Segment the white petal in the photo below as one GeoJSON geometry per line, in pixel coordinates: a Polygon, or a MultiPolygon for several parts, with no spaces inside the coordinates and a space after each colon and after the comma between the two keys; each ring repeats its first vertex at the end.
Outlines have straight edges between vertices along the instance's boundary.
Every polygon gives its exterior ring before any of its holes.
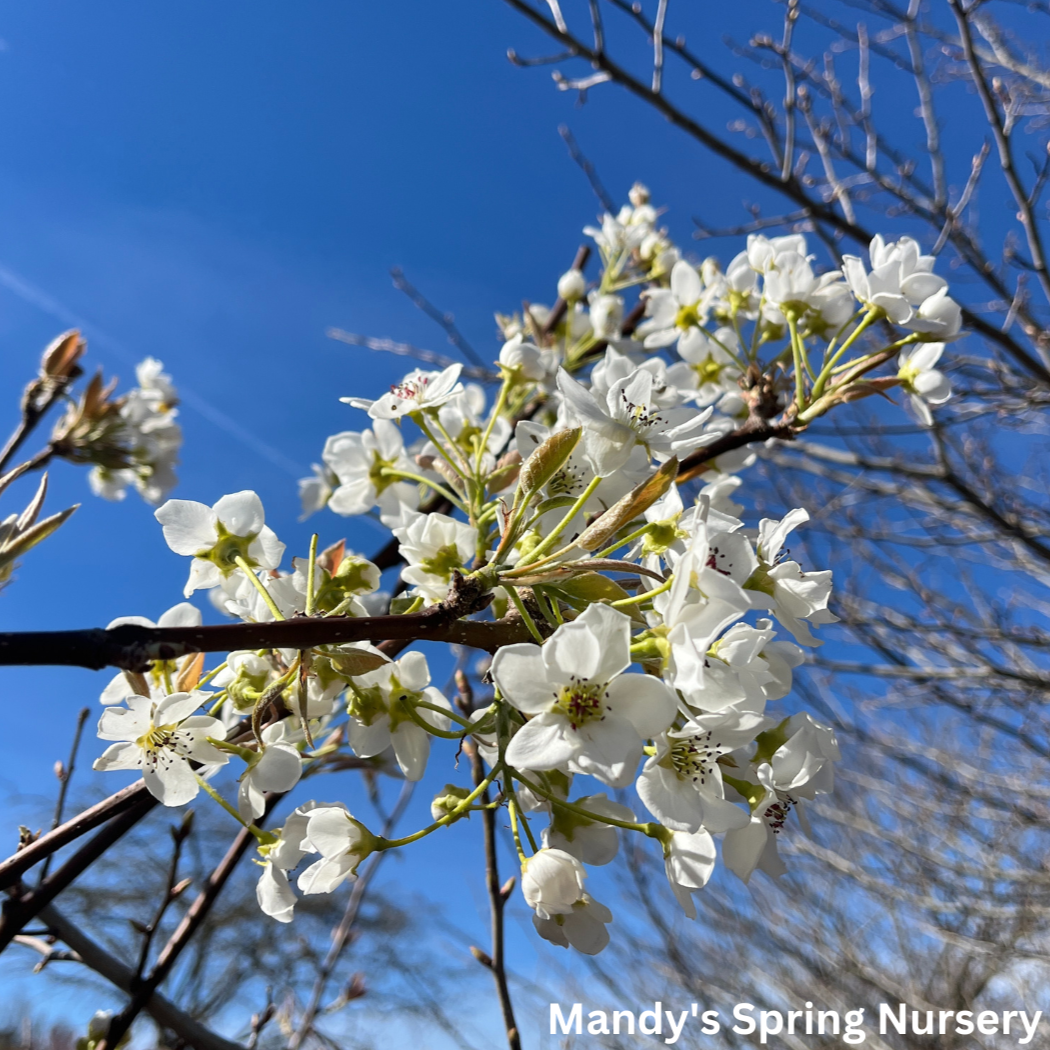
{"type": "Polygon", "coordinates": [[[573,676],[579,680],[593,680],[601,659],[600,643],[588,624],[582,623],[583,616],[577,620],[560,626],[541,649],[543,663],[546,669],[545,679],[556,682],[565,683],[573,676]]]}
{"type": "Polygon", "coordinates": [[[165,541],[174,552],[183,555],[194,555],[199,551],[208,549],[216,543],[217,535],[216,529],[217,515],[213,510],[198,502],[176,499],[171,499],[156,510],[154,516],[162,524],[165,541]]]}
{"type": "Polygon", "coordinates": [[[703,294],[703,286],[699,275],[692,265],[684,260],[678,260],[672,269],[670,282],[671,290],[680,305],[692,305],[698,302],[703,294]]]}
{"type": "Polygon", "coordinates": [[[168,761],[162,760],[154,767],[150,762],[143,765],[143,779],[147,788],[153,796],[164,805],[171,807],[183,805],[193,799],[199,793],[199,786],[195,774],[186,760],[178,756],[171,755],[168,761]]]}
{"type": "Polygon", "coordinates": [[[547,710],[556,698],[557,686],[550,683],[540,647],[531,643],[516,643],[499,649],[494,656],[491,670],[492,678],[503,695],[514,706],[525,714],[539,714],[547,710]]]}
{"type": "Polygon", "coordinates": [[[607,691],[609,705],[615,713],[629,722],[641,738],[649,739],[666,730],[674,719],[677,709],[677,697],[666,683],[652,675],[630,673],[620,675],[609,684],[607,691]]]}
{"type": "Polygon", "coordinates": [[[598,662],[592,671],[577,670],[577,677],[587,677],[598,682],[608,682],[630,666],[630,637],[631,623],[630,618],[618,610],[602,604],[591,604],[574,623],[585,624],[592,632],[598,644],[598,662]]]}
{"type": "Polygon", "coordinates": [[[430,737],[424,729],[412,722],[401,722],[390,736],[398,764],[407,780],[413,782],[419,781],[424,775],[430,749],[430,737]]]}
{"type": "Polygon", "coordinates": [[[576,754],[577,746],[573,731],[565,718],[558,714],[541,714],[528,722],[515,734],[506,750],[506,759],[509,765],[525,769],[547,770],[561,766],[576,754]]]}
{"type": "Polygon", "coordinates": [[[236,536],[246,536],[259,533],[264,525],[265,519],[262,501],[253,490],[243,490],[236,493],[224,495],[215,505],[213,509],[219,521],[221,521],[229,532],[236,536]]]}

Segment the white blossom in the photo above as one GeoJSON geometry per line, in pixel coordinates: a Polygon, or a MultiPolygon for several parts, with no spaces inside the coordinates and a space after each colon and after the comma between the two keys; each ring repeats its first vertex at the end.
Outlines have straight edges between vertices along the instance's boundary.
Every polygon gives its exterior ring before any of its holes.
{"type": "Polygon", "coordinates": [[[206,698],[206,694],[179,692],[168,695],[158,702],[136,695],[127,698],[127,707],[108,707],[103,713],[98,726],[98,735],[101,739],[114,741],[95,762],[93,768],[100,770],[139,770],[150,793],[166,806],[181,806],[199,794],[199,786],[196,775],[190,763],[225,764],[227,757],[207,741],[208,736],[219,739],[225,737],[225,729],[218,719],[194,713],[206,698]]]}
{"type": "Polygon", "coordinates": [[[236,557],[242,557],[251,568],[272,569],[278,567],[285,548],[265,522],[261,500],[254,491],[246,490],[224,496],[211,508],[193,501],[169,500],[155,512],[156,519],[162,524],[164,538],[175,553],[193,557],[189,579],[184,590],[186,598],[197,589],[216,587],[237,570],[236,557]]]}
{"type": "Polygon", "coordinates": [[[342,397],[340,401],[367,412],[372,419],[399,419],[408,414],[435,409],[463,390],[459,380],[462,364],[456,363],[439,372],[433,371],[414,370],[392,387],[388,393],[374,401],[356,397],[342,397]]]}
{"type": "Polygon", "coordinates": [[[527,642],[505,646],[495,654],[491,675],[504,696],[519,710],[532,717],[513,737],[505,754],[509,765],[530,771],[567,767],[569,771],[593,775],[614,787],[628,784],[641,757],[643,741],[666,729],[675,715],[676,698],[666,684],[654,676],[622,672],[630,665],[630,620],[623,614],[602,604],[590,605],[575,621],[560,626],[542,647],[527,642]]]}

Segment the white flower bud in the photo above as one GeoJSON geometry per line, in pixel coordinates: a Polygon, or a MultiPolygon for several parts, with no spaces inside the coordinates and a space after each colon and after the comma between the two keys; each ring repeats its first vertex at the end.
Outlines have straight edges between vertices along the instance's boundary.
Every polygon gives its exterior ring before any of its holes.
{"type": "Polygon", "coordinates": [[[564,273],[560,278],[557,285],[558,296],[569,302],[574,302],[582,299],[586,291],[586,280],[582,271],[576,268],[572,268],[564,273]]]}
{"type": "Polygon", "coordinates": [[[528,380],[539,381],[546,377],[547,371],[543,352],[535,345],[525,342],[520,332],[507,341],[500,350],[499,363],[504,369],[518,374],[528,380]]]}
{"type": "Polygon", "coordinates": [[[562,850],[543,848],[526,861],[522,869],[522,892],[528,904],[543,919],[555,915],[572,913],[573,906],[582,896],[586,873],[578,860],[562,850]]]}
{"type": "Polygon", "coordinates": [[[648,203],[651,197],[650,190],[642,182],[635,182],[628,193],[628,197],[632,205],[636,208],[648,203]]]}

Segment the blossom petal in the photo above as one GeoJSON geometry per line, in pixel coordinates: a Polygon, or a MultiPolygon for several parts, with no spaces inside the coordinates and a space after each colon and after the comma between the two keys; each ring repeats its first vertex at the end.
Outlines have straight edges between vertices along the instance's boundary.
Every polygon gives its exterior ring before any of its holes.
{"type": "Polygon", "coordinates": [[[213,546],[217,538],[216,524],[218,519],[215,511],[198,502],[172,498],[154,512],[155,519],[161,523],[164,537],[170,548],[177,554],[192,556],[213,546]]]}
{"type": "Polygon", "coordinates": [[[607,693],[609,705],[615,713],[630,723],[641,738],[649,739],[666,730],[674,719],[677,708],[677,698],[669,686],[660,679],[652,675],[629,673],[618,676],[608,684],[607,693]]]}
{"type": "Polygon", "coordinates": [[[509,765],[525,769],[547,770],[561,766],[577,753],[577,744],[568,721],[561,714],[547,713],[537,716],[520,728],[511,740],[506,751],[506,760],[509,765]]]}

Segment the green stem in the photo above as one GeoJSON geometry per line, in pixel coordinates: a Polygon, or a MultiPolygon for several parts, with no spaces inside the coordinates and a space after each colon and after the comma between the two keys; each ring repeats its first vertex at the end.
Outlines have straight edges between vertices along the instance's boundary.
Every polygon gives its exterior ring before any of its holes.
{"type": "Polygon", "coordinates": [[[813,387],[813,399],[815,400],[821,396],[836,364],[849,349],[860,335],[883,313],[879,308],[871,307],[864,317],[838,350],[825,361],[813,387]]]}
{"type": "Polygon", "coordinates": [[[651,590],[645,591],[641,591],[637,594],[631,597],[614,601],[609,604],[614,608],[618,608],[642,603],[650,599],[671,589],[673,582],[673,573],[663,584],[651,590]]]}
{"type": "Polygon", "coordinates": [[[195,775],[199,786],[243,827],[248,827],[236,809],[213,788],[210,783],[198,774],[195,775]]]}
{"type": "Polygon", "coordinates": [[[542,645],[545,640],[517,592],[516,588],[510,584],[504,583],[504,588],[508,593],[519,614],[538,644],[542,645]]]}
{"type": "Polygon", "coordinates": [[[653,829],[660,826],[651,822],[645,823],[625,821],[605,815],[600,815],[575,804],[570,803],[547,791],[523,777],[519,771],[511,767],[507,767],[507,774],[526,786],[536,794],[547,799],[556,807],[584,818],[593,823],[604,823],[627,830],[636,831],[652,836],[653,829]]]}
{"type": "Polygon", "coordinates": [[[308,617],[313,615],[315,598],[315,582],[316,556],[318,540],[318,534],[314,533],[311,537],[307,578],[307,590],[304,614],[308,617]]]}
{"type": "Polygon", "coordinates": [[[262,582],[256,575],[242,555],[236,555],[234,559],[235,563],[245,574],[260,594],[276,621],[283,621],[285,618],[262,582]]]}
{"type": "Polygon", "coordinates": [[[421,475],[399,469],[386,467],[381,469],[380,474],[384,476],[401,478],[427,486],[465,513],[466,509],[465,505],[459,497],[454,494],[451,490],[440,484],[421,475]]]}
{"type": "MultiPolygon", "coordinates": [[[[566,528],[573,517],[579,512],[594,493],[603,478],[596,476],[568,510],[565,516],[546,538],[539,543],[529,555],[527,565],[533,565],[552,548],[566,528]]],[[[515,572],[526,567],[520,565],[515,568],[515,572]]]]}
{"type": "MultiPolygon", "coordinates": [[[[443,739],[460,740],[471,733],[473,729],[465,729],[457,732],[439,729],[424,720],[418,712],[414,710],[414,706],[410,701],[405,703],[404,707],[412,721],[422,728],[428,733],[443,739]]],[[[438,707],[441,712],[447,716],[448,712],[438,707]]]]}
{"type": "Polygon", "coordinates": [[[485,790],[493,781],[500,771],[501,767],[498,763],[474,790],[467,796],[451,811],[428,826],[416,832],[398,839],[379,839],[378,849],[386,850],[410,844],[453,822],[470,809],[475,800],[482,795],[485,790]]]}
{"type": "Polygon", "coordinates": [[[805,367],[803,361],[803,354],[797,326],[797,318],[792,310],[785,314],[789,327],[792,356],[794,366],[797,410],[800,414],[806,406],[805,397],[805,367]]]}
{"type": "Polygon", "coordinates": [[[635,530],[605,549],[591,556],[596,559],[602,559],[610,557],[615,551],[646,535],[651,529],[654,523],[648,521],[645,525],[635,530]]]}
{"type": "Polygon", "coordinates": [[[505,375],[497,399],[478,447],[475,459],[475,471],[480,489],[482,483],[481,470],[482,458],[492,433],[495,423],[506,403],[510,383],[509,376],[505,375]]]}

